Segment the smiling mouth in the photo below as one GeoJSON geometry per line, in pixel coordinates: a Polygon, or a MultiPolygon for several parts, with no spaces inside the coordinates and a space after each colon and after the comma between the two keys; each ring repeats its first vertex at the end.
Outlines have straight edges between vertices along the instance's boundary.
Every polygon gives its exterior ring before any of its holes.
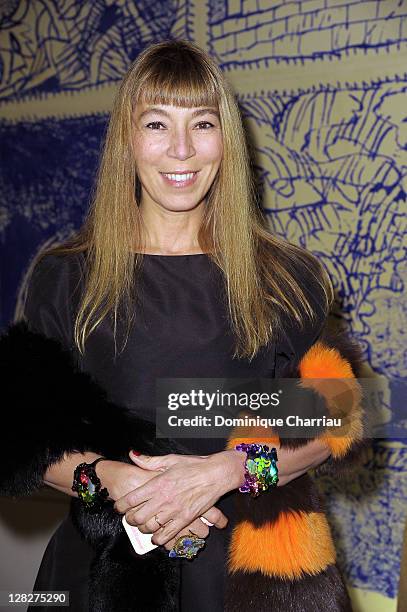
{"type": "Polygon", "coordinates": [[[198,171],[193,172],[182,172],[168,173],[160,172],[166,182],[174,186],[178,187],[187,186],[191,184],[195,181],[198,171]]]}

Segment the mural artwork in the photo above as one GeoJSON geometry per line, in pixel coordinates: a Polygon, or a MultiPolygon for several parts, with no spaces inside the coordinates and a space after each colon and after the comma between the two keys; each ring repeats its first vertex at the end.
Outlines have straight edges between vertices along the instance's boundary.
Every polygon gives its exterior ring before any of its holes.
{"type": "MultiPolygon", "coordinates": [[[[407,148],[407,2],[403,0],[360,1],[348,0],[210,0],[205,3],[189,0],[98,0],[87,3],[73,0],[16,0],[0,4],[0,196],[2,326],[13,319],[30,262],[40,246],[68,235],[80,224],[88,203],[114,91],[130,63],[148,43],[166,38],[186,38],[196,41],[218,61],[236,91],[248,133],[262,201],[273,231],[314,252],[324,263],[332,277],[337,294],[336,317],[342,319],[362,345],[368,369],[379,376],[386,390],[382,400],[391,411],[393,390],[405,382],[407,371],[406,238],[407,148]]],[[[401,438],[374,442],[361,469],[343,482],[320,478],[321,487],[328,495],[329,514],[338,546],[339,560],[354,598],[356,611],[395,610],[407,494],[407,443],[401,438]]]]}

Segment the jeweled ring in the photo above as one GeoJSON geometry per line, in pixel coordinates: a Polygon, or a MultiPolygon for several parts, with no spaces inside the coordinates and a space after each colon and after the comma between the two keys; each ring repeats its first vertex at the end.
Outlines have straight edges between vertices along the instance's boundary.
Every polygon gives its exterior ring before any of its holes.
{"type": "Polygon", "coordinates": [[[179,537],[176,541],[173,548],[169,552],[169,558],[185,558],[190,559],[194,558],[197,554],[199,550],[203,548],[205,544],[205,540],[196,535],[191,531],[190,532],[191,535],[184,535],[179,537]]]}

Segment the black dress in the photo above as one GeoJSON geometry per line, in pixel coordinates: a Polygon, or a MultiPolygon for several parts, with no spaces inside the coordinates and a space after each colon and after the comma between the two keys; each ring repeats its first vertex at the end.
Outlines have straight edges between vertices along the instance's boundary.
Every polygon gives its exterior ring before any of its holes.
{"type": "MultiPolygon", "coordinates": [[[[160,377],[209,378],[226,378],[275,377],[286,362],[305,350],[315,341],[323,322],[322,311],[317,323],[304,333],[291,334],[278,345],[273,344],[263,348],[252,361],[233,358],[234,340],[229,328],[223,285],[220,271],[205,254],[173,256],[145,255],[141,274],[138,280],[138,297],[135,301],[136,317],[124,351],[120,353],[120,327],[119,323],[118,353],[115,359],[112,325],[106,318],[89,338],[84,357],[75,349],[73,329],[75,313],[83,286],[84,256],[46,256],[36,267],[30,283],[25,310],[26,319],[32,327],[47,335],[58,339],[72,351],[80,367],[91,374],[104,387],[113,402],[131,408],[139,416],[154,421],[155,380],[160,377]]],[[[180,609],[184,612],[222,612],[227,547],[233,525],[233,496],[240,493],[231,493],[222,497],[217,505],[230,520],[225,531],[212,526],[204,548],[192,562],[182,561],[180,609]]],[[[87,610],[87,579],[93,551],[80,537],[68,516],[52,537],[45,552],[35,584],[34,590],[70,590],[71,611],[83,612],[87,610]]],[[[225,449],[225,439],[182,439],[183,444],[197,454],[209,454],[225,449]]]]}

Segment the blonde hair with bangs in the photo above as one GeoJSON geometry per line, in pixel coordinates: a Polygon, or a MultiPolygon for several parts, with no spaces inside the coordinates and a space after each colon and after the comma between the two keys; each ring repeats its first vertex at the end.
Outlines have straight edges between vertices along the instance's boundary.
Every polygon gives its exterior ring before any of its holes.
{"type": "Polygon", "coordinates": [[[199,245],[222,271],[231,327],[236,339],[235,356],[252,359],[262,346],[275,339],[282,330],[284,313],[295,319],[302,328],[316,316],[298,278],[298,269],[305,266],[321,289],[322,307],[327,313],[333,298],[332,286],[323,268],[312,254],[271,234],[257,204],[245,135],[237,102],[219,67],[204,51],[190,41],[172,40],[151,45],[142,52],[131,66],[121,83],[113,105],[91,207],[83,226],[73,238],[61,245],[45,251],[39,255],[84,252],[86,259],[86,281],[75,323],[75,344],[83,355],[88,337],[106,316],[112,316],[116,338],[118,313],[121,308],[127,322],[126,343],[132,320],[136,314],[130,304],[137,282],[137,273],[141,266],[145,244],[139,207],[141,188],[137,175],[132,147],[133,111],[137,103],[166,104],[184,107],[218,107],[223,141],[223,156],[218,173],[206,197],[202,222],[198,234],[199,245]]]}

